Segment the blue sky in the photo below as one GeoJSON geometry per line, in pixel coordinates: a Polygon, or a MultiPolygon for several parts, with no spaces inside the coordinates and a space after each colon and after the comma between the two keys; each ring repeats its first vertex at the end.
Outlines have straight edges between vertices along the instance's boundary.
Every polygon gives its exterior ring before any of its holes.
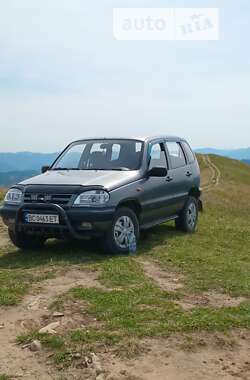
{"type": "Polygon", "coordinates": [[[200,1],[153,1],[69,0],[0,0],[1,9],[0,18],[0,151],[58,151],[70,141],[87,136],[165,134],[185,136],[194,147],[209,146],[223,148],[245,147],[250,146],[250,3],[242,0],[200,1]],[[112,7],[202,7],[220,7],[220,41],[175,42],[171,41],[115,41],[112,32],[112,7]]]}

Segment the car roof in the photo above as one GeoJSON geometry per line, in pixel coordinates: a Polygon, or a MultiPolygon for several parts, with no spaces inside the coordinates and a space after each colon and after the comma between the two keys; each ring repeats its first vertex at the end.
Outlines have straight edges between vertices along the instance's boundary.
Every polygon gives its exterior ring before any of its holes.
{"type": "Polygon", "coordinates": [[[147,136],[135,137],[135,139],[145,141],[158,140],[163,139],[171,141],[181,141],[185,139],[176,136],[164,135],[151,135],[147,136]]]}
{"type": "Polygon", "coordinates": [[[147,136],[128,136],[124,137],[118,136],[111,136],[105,137],[101,136],[89,137],[82,139],[81,139],[74,141],[74,142],[90,140],[136,140],[146,142],[163,139],[171,141],[187,141],[184,139],[176,136],[162,135],[149,135],[147,136]]]}

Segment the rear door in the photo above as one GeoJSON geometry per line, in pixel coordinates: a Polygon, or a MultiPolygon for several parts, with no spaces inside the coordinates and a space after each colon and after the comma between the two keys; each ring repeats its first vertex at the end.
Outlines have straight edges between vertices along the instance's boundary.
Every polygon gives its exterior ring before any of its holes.
{"type": "Polygon", "coordinates": [[[188,176],[190,189],[194,186],[199,188],[200,184],[200,172],[198,164],[195,156],[192,150],[189,145],[186,141],[182,141],[181,144],[185,154],[187,163],[187,170],[186,175],[188,176]]]}
{"type": "Polygon", "coordinates": [[[189,168],[181,144],[177,141],[166,141],[165,145],[169,164],[168,178],[169,178],[168,192],[169,198],[168,202],[171,215],[178,214],[183,207],[188,196],[189,191],[190,187],[189,168]]]}

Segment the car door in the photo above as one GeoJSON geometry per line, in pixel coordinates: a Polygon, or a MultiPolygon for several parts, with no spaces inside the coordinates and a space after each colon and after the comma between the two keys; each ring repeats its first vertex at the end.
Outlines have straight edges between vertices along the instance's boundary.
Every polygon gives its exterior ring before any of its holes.
{"type": "MultiPolygon", "coordinates": [[[[142,184],[143,191],[140,196],[140,202],[141,202],[143,211],[142,216],[142,224],[153,224],[155,221],[166,218],[169,213],[167,209],[168,208],[167,199],[167,177],[152,177],[146,176],[142,184]]],[[[159,141],[148,144],[148,154],[147,158],[148,164],[148,171],[154,167],[163,167],[168,169],[165,147],[163,141],[159,141]]]]}
{"type": "Polygon", "coordinates": [[[187,162],[180,142],[176,141],[166,141],[165,144],[169,165],[168,176],[169,180],[168,191],[168,197],[169,210],[172,215],[177,214],[181,211],[186,201],[190,187],[189,167],[187,166],[187,162]]]}
{"type": "Polygon", "coordinates": [[[181,145],[185,154],[187,163],[187,168],[186,175],[188,176],[189,180],[189,187],[190,189],[194,186],[199,188],[200,184],[200,175],[199,168],[197,164],[197,161],[193,152],[189,145],[186,141],[181,141],[181,145]]]}

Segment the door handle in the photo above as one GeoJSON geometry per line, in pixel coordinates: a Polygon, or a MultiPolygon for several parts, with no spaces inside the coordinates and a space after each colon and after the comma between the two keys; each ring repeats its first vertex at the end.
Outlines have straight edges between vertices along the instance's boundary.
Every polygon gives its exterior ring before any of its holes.
{"type": "Polygon", "coordinates": [[[169,182],[173,180],[173,177],[169,176],[167,176],[166,179],[167,182],[169,182]]]}
{"type": "Polygon", "coordinates": [[[192,172],[188,171],[186,173],[187,178],[188,176],[189,178],[192,174],[192,172]]]}

